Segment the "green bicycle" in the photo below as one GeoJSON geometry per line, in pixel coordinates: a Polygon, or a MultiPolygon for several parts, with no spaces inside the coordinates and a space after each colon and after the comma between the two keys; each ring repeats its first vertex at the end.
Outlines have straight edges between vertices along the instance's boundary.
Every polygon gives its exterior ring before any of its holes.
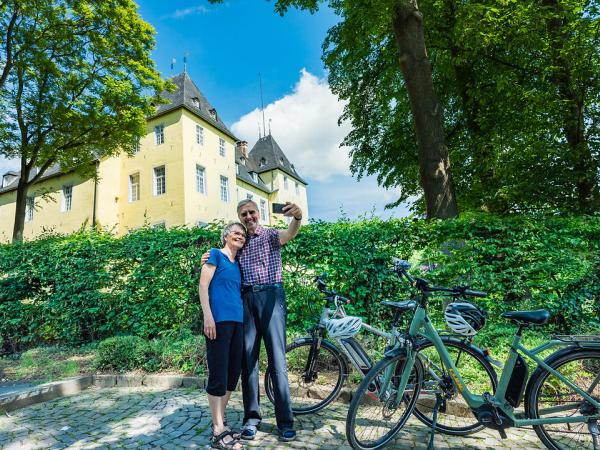
{"type": "Polygon", "coordinates": [[[552,340],[533,349],[527,349],[521,344],[523,328],[546,323],[551,315],[545,310],[519,311],[506,312],[501,316],[514,322],[518,327],[495,392],[485,392],[481,395],[472,393],[427,315],[428,298],[434,293],[457,296],[457,288],[434,287],[427,280],[411,277],[407,271],[411,265],[395,258],[395,270],[404,277],[420,292],[416,297],[417,306],[408,332],[403,340],[387,351],[383,359],[372,368],[360,384],[351,402],[346,423],[346,435],[353,449],[375,449],[384,447],[399,433],[415,408],[425,380],[426,370],[419,355],[422,339],[432,342],[444,371],[447,389],[436,390],[429,449],[433,447],[437,416],[449,392],[459,392],[476,419],[485,426],[497,430],[504,439],[506,428],[532,426],[540,439],[550,449],[600,449],[600,431],[597,423],[600,418],[600,336],[557,336],[552,340]],[[522,354],[534,361],[537,367],[530,377],[526,361],[522,354]],[[550,349],[557,349],[543,360],[539,355],[550,349]],[[524,413],[515,412],[524,397],[524,413]]]}

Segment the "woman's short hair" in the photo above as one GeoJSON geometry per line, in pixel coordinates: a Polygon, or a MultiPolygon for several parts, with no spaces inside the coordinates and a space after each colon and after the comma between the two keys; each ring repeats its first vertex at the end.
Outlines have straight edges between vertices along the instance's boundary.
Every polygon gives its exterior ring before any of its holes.
{"type": "Polygon", "coordinates": [[[229,224],[225,226],[221,233],[221,239],[222,245],[225,245],[225,240],[226,236],[228,236],[235,227],[237,227],[241,228],[244,232],[245,235],[247,232],[246,228],[242,223],[238,222],[230,222],[229,224]]]}

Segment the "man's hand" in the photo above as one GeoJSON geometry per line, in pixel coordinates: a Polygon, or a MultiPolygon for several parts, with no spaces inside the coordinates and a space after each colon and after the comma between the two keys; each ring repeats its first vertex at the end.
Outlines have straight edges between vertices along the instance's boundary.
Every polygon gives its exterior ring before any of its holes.
{"type": "Polygon", "coordinates": [[[208,338],[212,340],[216,339],[216,327],[214,319],[212,315],[208,315],[204,317],[204,333],[208,338]]]}
{"type": "Polygon", "coordinates": [[[206,264],[207,260],[208,260],[210,255],[210,251],[207,251],[202,255],[201,260],[202,265],[206,264]]]}
{"type": "Polygon", "coordinates": [[[295,204],[290,202],[286,202],[286,204],[283,208],[283,215],[289,217],[294,217],[296,220],[301,221],[302,217],[302,211],[299,206],[295,204]]]}

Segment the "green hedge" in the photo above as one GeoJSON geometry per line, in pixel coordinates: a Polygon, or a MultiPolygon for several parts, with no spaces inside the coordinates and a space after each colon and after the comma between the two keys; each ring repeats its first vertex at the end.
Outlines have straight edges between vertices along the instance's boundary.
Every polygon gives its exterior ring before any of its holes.
{"type": "MultiPolygon", "coordinates": [[[[410,259],[415,265],[416,274],[420,265],[438,265],[426,277],[438,283],[449,285],[464,284],[490,292],[490,296],[478,302],[488,311],[493,329],[503,334],[506,327],[498,319],[499,312],[510,309],[546,307],[554,314],[549,329],[566,333],[596,329],[600,326],[600,218],[585,217],[567,218],[522,217],[500,218],[484,215],[468,215],[455,220],[429,222],[409,219],[385,221],[375,219],[355,222],[343,220],[336,223],[317,222],[303,227],[299,236],[285,247],[283,254],[290,331],[299,332],[314,322],[322,303],[311,281],[316,274],[327,271],[332,287],[354,299],[347,312],[361,315],[371,323],[382,323],[389,315],[379,302],[384,299],[398,299],[408,295],[408,290],[387,268],[391,254],[410,259]]],[[[207,229],[138,230],[118,239],[106,233],[82,232],[68,236],[50,236],[20,245],[0,245],[0,330],[4,351],[9,353],[44,343],[73,345],[123,335],[153,339],[168,333],[190,332],[198,335],[202,328],[197,290],[199,257],[219,240],[217,225],[207,229]]],[[[430,311],[439,317],[440,305],[433,303],[430,311]]]]}

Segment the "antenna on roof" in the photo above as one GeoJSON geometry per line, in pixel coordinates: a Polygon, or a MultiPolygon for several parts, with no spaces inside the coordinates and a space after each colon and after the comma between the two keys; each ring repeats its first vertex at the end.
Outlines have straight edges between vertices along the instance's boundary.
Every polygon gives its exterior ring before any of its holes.
{"type": "Polygon", "coordinates": [[[183,58],[184,68],[184,73],[187,73],[187,56],[189,56],[189,52],[186,51],[184,54],[183,58]]]}
{"type": "Polygon", "coordinates": [[[263,123],[263,132],[266,137],[265,121],[264,108],[263,96],[262,85],[262,78],[260,72],[259,73],[259,81],[260,89],[261,107],[263,123]]]}
{"type": "Polygon", "coordinates": [[[171,63],[170,66],[172,72],[176,63],[176,58],[173,57],[171,60],[171,63]]]}

